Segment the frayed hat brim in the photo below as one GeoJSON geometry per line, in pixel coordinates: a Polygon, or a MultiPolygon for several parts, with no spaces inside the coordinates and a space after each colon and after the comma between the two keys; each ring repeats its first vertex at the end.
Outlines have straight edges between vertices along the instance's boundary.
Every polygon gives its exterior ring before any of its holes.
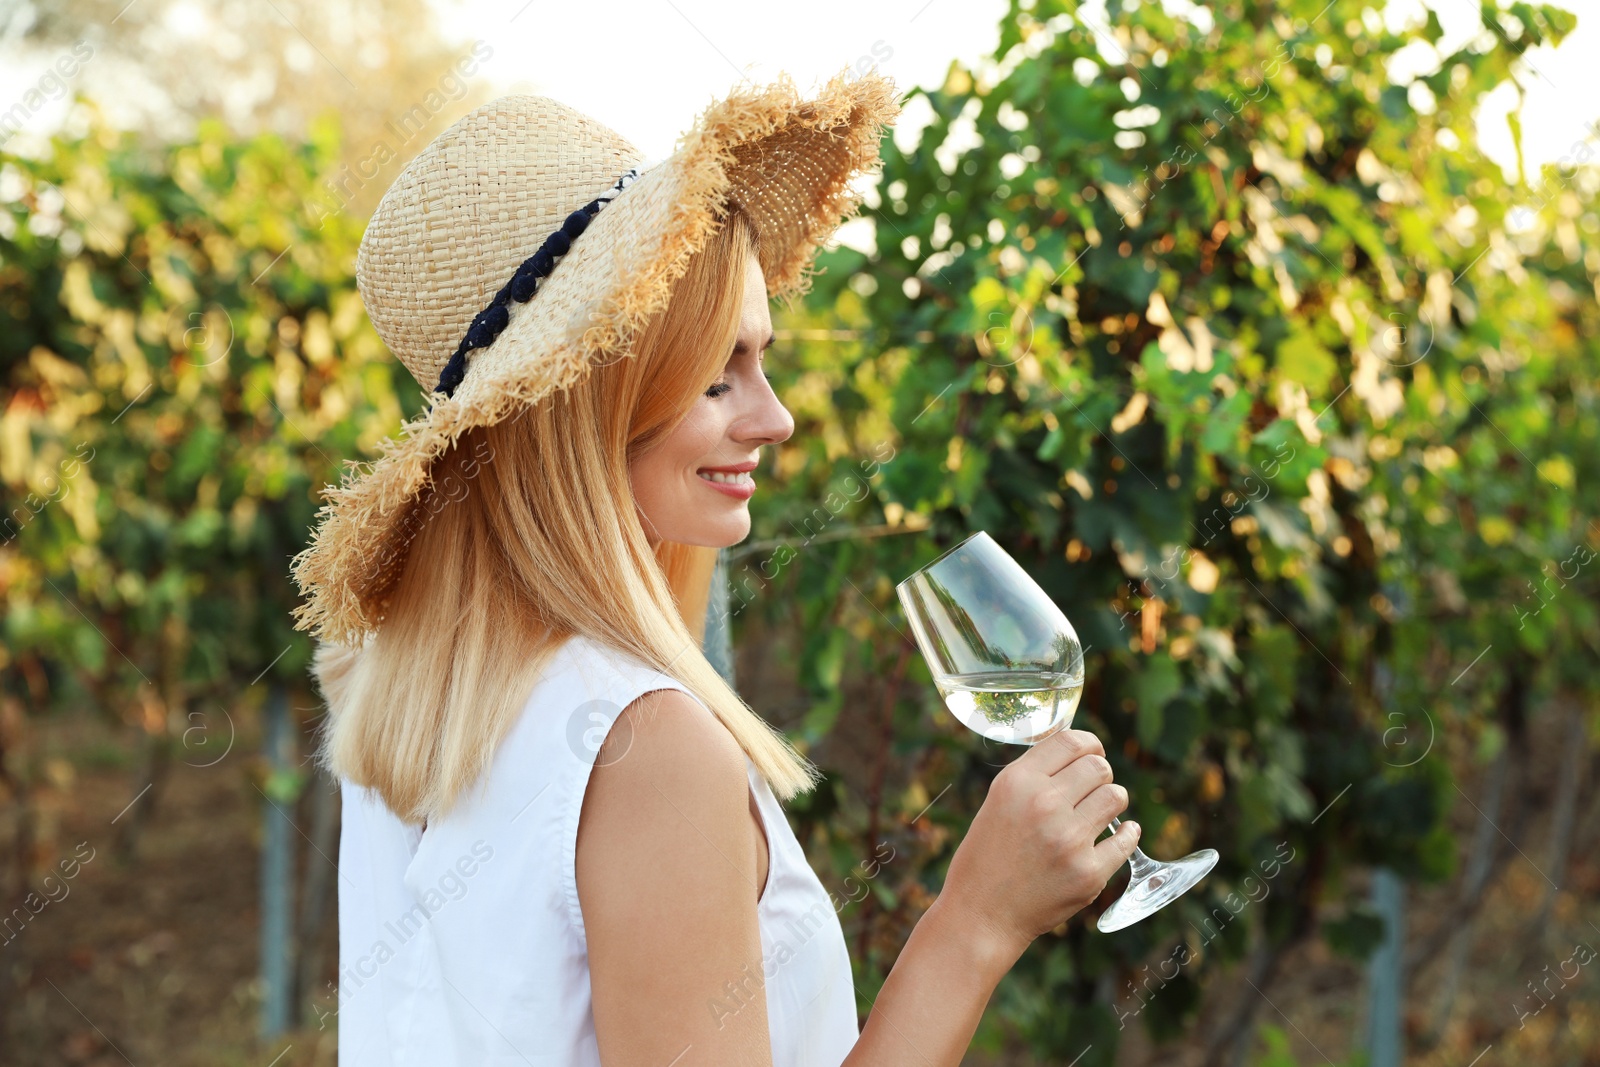
{"type": "MultiPolygon", "coordinates": [[[[900,111],[892,81],[874,73],[857,78],[844,71],[806,100],[787,77],[763,89],[736,91],[705,109],[668,158],[652,166],[598,215],[530,301],[511,306],[510,322],[490,346],[472,352],[466,375],[452,396],[430,392],[425,410],[380,445],[379,459],[347,467],[340,485],[327,487],[310,545],[293,560],[293,575],[305,599],[295,610],[295,627],[340,644],[359,641],[379,627],[410,542],[425,517],[417,504],[431,490],[433,465],[470,429],[494,424],[572,385],[604,361],[627,357],[640,330],[667,305],[673,284],[714,233],[730,195],[752,214],[762,234],[761,259],[770,297],[793,299],[809,290],[817,249],[861,205],[851,181],[877,167],[881,137],[900,111]]],[[[443,359],[435,350],[406,354],[407,363],[427,388],[443,359]]]]}

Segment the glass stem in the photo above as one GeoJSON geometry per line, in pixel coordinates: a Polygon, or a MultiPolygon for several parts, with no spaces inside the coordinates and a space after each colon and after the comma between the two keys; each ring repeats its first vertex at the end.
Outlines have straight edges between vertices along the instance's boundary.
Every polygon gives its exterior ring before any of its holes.
{"type": "MultiPolygon", "coordinates": [[[[1136,847],[1130,858],[1131,876],[1134,881],[1140,880],[1159,869],[1161,865],[1158,861],[1152,860],[1136,847]]],[[[1114,832],[1121,824],[1119,819],[1113,818],[1109,828],[1114,832]]]]}

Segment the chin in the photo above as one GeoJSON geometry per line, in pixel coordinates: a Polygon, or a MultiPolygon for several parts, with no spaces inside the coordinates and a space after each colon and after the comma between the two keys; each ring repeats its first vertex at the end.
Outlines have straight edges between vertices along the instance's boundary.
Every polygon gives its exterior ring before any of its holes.
{"type": "Polygon", "coordinates": [[[751,524],[748,514],[741,509],[739,516],[731,516],[723,521],[697,524],[694,530],[685,532],[687,536],[675,539],[683,543],[712,548],[727,548],[739,544],[749,536],[751,524]]]}

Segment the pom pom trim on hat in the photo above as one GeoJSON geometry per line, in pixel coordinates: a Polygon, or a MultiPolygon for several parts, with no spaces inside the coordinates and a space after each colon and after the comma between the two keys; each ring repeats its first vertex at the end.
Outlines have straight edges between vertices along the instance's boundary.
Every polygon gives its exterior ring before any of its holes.
{"type": "Polygon", "coordinates": [[[582,234],[595,215],[640,176],[642,170],[636,167],[627,171],[605,192],[586,205],[572,212],[564,221],[562,227],[547,237],[539,249],[519,266],[510,281],[500,289],[489,305],[475,317],[465,336],[443,369],[436,390],[450,397],[466,375],[468,351],[490,347],[509,323],[508,301],[526,302],[536,293],[539,281],[550,275],[559,260],[569,252],[573,241],[582,234]]]}

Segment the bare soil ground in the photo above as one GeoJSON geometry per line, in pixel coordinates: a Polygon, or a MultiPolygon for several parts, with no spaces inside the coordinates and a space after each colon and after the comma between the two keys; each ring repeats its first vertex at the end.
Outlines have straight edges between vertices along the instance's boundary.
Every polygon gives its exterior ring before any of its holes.
{"type": "MultiPolygon", "coordinates": [[[[175,762],[160,789],[140,796],[132,740],[85,716],[39,724],[32,742],[47,771],[35,861],[47,867],[92,854],[47,904],[0,949],[0,1065],[321,1067],[335,1063],[334,1017],[319,1029],[316,1018],[271,1044],[258,1042],[258,853],[263,801],[253,784],[253,739],[241,736],[229,757],[208,768],[175,762]],[[150,804],[134,856],[117,855],[119,824],[132,817],[130,805],[150,804]]],[[[1556,715],[1535,719],[1532,772],[1513,784],[1531,813],[1508,864],[1498,873],[1476,918],[1454,1005],[1442,1028],[1435,1028],[1438,992],[1450,961],[1443,953],[1421,967],[1406,994],[1407,1063],[1422,1067],[1600,1067],[1600,958],[1572,971],[1576,945],[1600,951],[1600,843],[1595,766],[1589,759],[1570,859],[1547,922],[1533,926],[1550,881],[1546,875],[1554,790],[1563,742],[1556,715]],[[1551,991],[1535,1002],[1532,988],[1551,991]]],[[[1347,1065],[1356,1062],[1366,1012],[1364,968],[1316,943],[1289,952],[1267,986],[1255,991],[1238,971],[1210,984],[1195,1033],[1158,1048],[1135,1022],[1129,1026],[1118,1063],[1186,1067],[1199,1063],[1199,1034],[1249,998],[1259,998],[1245,1064],[1347,1065]]],[[[1460,888],[1452,885],[1415,888],[1408,898],[1408,943],[1426,944],[1460,888]]],[[[1480,816],[1483,782],[1467,780],[1452,816],[1466,843],[1480,816]]],[[[317,943],[319,982],[335,978],[337,945],[331,916],[317,943]]],[[[973,1055],[974,1064],[1029,1064],[1023,1054],[994,1059],[973,1055]]],[[[301,839],[300,864],[325,862],[301,839]]],[[[1364,897],[1364,886],[1350,885],[1351,897],[1364,897]]]]}

